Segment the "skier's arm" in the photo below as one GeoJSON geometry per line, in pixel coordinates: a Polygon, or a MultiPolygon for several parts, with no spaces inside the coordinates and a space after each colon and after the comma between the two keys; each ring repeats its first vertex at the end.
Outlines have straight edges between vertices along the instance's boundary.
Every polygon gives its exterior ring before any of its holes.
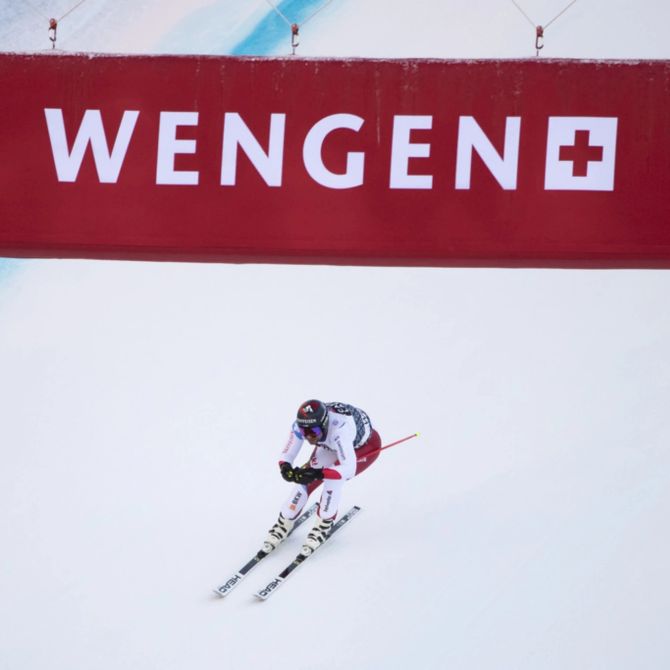
{"type": "Polygon", "coordinates": [[[281,453],[279,460],[279,466],[282,467],[282,463],[287,463],[292,466],[304,442],[304,437],[294,422],[288,440],[281,453]]]}

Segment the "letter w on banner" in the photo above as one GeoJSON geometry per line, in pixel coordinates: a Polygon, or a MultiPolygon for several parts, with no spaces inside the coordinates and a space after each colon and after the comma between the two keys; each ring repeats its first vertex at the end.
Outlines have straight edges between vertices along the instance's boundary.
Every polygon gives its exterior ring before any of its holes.
{"type": "Polygon", "coordinates": [[[116,183],[139,115],[139,111],[125,111],[111,152],[108,147],[100,110],[86,109],[71,150],[69,150],[62,109],[52,109],[48,108],[44,110],[54,163],[59,182],[75,182],[87,148],[90,143],[100,183],[116,183]]]}

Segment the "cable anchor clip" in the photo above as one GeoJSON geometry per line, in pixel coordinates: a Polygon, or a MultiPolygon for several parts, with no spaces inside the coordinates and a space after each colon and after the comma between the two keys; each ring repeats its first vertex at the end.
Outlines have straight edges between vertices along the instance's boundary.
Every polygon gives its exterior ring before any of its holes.
{"type": "Polygon", "coordinates": [[[49,35],[49,39],[52,43],[52,49],[56,49],[57,31],[58,21],[54,18],[49,19],[49,30],[48,28],[49,35]]]}
{"type": "Polygon", "coordinates": [[[536,27],[536,39],[535,44],[536,52],[536,56],[539,56],[539,52],[544,46],[544,28],[538,24],[536,27]]]}
{"type": "Polygon", "coordinates": [[[291,29],[292,39],[291,37],[292,54],[295,55],[295,51],[299,44],[299,26],[296,22],[291,25],[291,29]]]}

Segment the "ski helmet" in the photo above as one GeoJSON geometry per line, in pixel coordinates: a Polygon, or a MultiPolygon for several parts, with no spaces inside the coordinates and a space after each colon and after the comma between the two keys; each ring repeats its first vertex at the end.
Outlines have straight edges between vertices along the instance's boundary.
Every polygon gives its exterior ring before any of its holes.
{"type": "Polygon", "coordinates": [[[311,434],[315,436],[319,439],[325,438],[328,428],[328,409],[325,403],[316,399],[312,399],[302,403],[297,412],[296,423],[304,435],[311,434]]]}

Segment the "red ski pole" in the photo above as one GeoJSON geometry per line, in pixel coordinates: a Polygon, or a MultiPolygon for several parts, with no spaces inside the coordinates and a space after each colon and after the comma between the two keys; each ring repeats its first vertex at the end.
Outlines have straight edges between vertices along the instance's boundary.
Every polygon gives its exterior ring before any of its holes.
{"type": "Polygon", "coordinates": [[[411,439],[419,436],[418,432],[401,439],[381,447],[380,451],[383,450],[387,449],[411,439]]]}
{"type": "MultiPolygon", "coordinates": [[[[414,438],[419,436],[418,432],[401,439],[381,447],[379,451],[387,449],[414,438]]],[[[367,458],[379,452],[373,452],[357,458],[357,462],[361,463],[367,461],[367,458]]]]}

